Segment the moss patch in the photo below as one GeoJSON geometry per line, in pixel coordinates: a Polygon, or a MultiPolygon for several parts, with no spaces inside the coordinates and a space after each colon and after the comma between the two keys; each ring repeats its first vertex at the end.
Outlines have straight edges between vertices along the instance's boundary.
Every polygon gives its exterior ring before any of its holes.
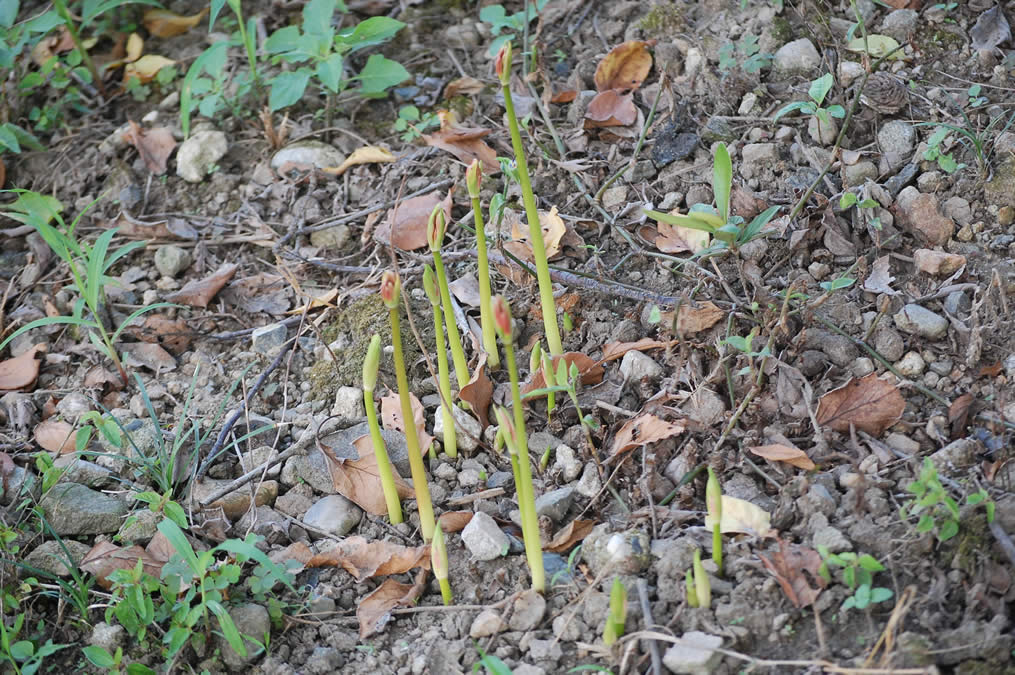
{"type": "Polygon", "coordinates": [[[676,32],[684,29],[685,21],[680,7],[671,2],[654,4],[649,11],[639,22],[639,28],[650,38],[660,38],[669,36],[676,32]]]}

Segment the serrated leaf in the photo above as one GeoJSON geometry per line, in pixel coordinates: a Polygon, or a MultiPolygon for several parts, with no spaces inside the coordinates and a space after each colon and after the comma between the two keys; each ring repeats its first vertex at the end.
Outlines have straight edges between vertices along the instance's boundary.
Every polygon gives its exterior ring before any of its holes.
{"type": "Polygon", "coordinates": [[[357,78],[361,84],[359,91],[360,95],[366,97],[374,97],[384,95],[386,90],[410,78],[410,74],[402,65],[379,54],[372,54],[357,78]]]}

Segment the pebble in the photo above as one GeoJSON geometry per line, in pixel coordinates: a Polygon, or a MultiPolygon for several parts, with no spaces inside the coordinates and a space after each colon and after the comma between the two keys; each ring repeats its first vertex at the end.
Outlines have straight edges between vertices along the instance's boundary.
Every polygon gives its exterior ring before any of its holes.
{"type": "Polygon", "coordinates": [[[200,130],[195,132],[181,144],[177,152],[177,174],[186,181],[192,183],[200,183],[205,176],[226,153],[228,149],[228,142],[225,134],[217,130],[200,130]]]}
{"type": "Polygon", "coordinates": [[[310,244],[316,247],[335,249],[341,249],[349,239],[350,234],[350,230],[348,226],[343,224],[338,225],[320,230],[313,231],[310,235],[310,244]]]}
{"type": "Polygon", "coordinates": [[[654,380],[662,376],[665,371],[655,360],[642,352],[637,350],[630,350],[622,358],[620,368],[620,372],[625,381],[641,382],[644,379],[654,380]]]}
{"type": "Polygon", "coordinates": [[[902,359],[895,363],[895,367],[899,374],[905,377],[913,378],[923,373],[926,365],[924,360],[918,352],[909,351],[902,359]]]}
{"type": "Polygon", "coordinates": [[[287,329],[285,325],[280,323],[276,323],[260,327],[254,329],[251,335],[251,340],[252,350],[261,354],[270,355],[278,351],[286,341],[287,333],[287,329]]]}
{"type": "Polygon", "coordinates": [[[943,246],[948,242],[955,230],[955,223],[939,211],[937,197],[933,194],[926,194],[922,193],[914,187],[910,186],[903,189],[899,194],[896,201],[895,211],[901,225],[907,228],[926,243],[933,246],[943,246]]]}
{"type": "Polygon", "coordinates": [[[777,50],[773,58],[773,69],[783,75],[806,75],[817,70],[821,64],[821,57],[812,42],[806,38],[802,38],[783,45],[777,50]]]}
{"type": "Polygon", "coordinates": [[[471,625],[469,633],[471,638],[476,639],[490,636],[507,630],[508,626],[498,611],[490,609],[487,609],[482,611],[476,616],[471,625]]]}
{"type": "Polygon", "coordinates": [[[187,250],[175,245],[166,245],[158,248],[155,253],[154,258],[154,263],[157,269],[163,276],[167,277],[174,278],[189,267],[191,263],[191,256],[187,250]]]}
{"type": "Polygon", "coordinates": [[[482,561],[493,560],[506,554],[509,547],[509,541],[507,536],[499,527],[492,517],[483,512],[476,512],[460,534],[464,544],[474,559],[482,561]]]}
{"type": "Polygon", "coordinates": [[[336,390],[335,399],[330,412],[332,416],[336,417],[340,426],[350,426],[363,419],[365,415],[364,399],[362,390],[356,387],[343,386],[336,390]]]}
{"type": "Polygon", "coordinates": [[[1008,378],[1015,378],[1015,353],[1012,353],[1005,358],[1003,362],[1003,366],[1005,373],[1008,378]]]}
{"type": "Polygon", "coordinates": [[[717,670],[723,657],[721,653],[714,651],[723,646],[723,637],[712,635],[699,631],[691,631],[683,634],[679,642],[669,647],[663,657],[663,663],[671,673],[678,675],[709,675],[717,670]]]}
{"type": "MultiPolygon", "coordinates": [[[[451,411],[457,423],[456,443],[458,451],[469,455],[477,449],[482,432],[482,427],[476,418],[458,406],[454,406],[451,411]]],[[[441,406],[437,405],[434,412],[434,435],[443,439],[444,427],[444,417],[441,406]]]]}
{"type": "Polygon", "coordinates": [[[889,170],[897,170],[906,164],[912,155],[916,140],[916,131],[914,126],[907,122],[899,120],[893,120],[883,124],[877,135],[878,143],[881,149],[883,161],[888,165],[882,168],[889,170]]]}
{"type": "Polygon", "coordinates": [[[95,625],[89,638],[89,644],[105,649],[108,653],[113,654],[117,648],[124,645],[126,638],[126,631],[124,627],[118,624],[108,624],[104,622],[100,622],[95,625]]]}
{"type": "Polygon", "coordinates": [[[904,352],[905,346],[904,340],[900,334],[893,329],[886,327],[882,327],[875,333],[875,347],[876,351],[889,361],[894,362],[902,358],[904,352]]]}
{"type": "Polygon", "coordinates": [[[927,249],[917,249],[913,254],[914,263],[920,272],[935,276],[950,276],[966,264],[966,256],[927,249]]]}
{"type": "Polygon", "coordinates": [[[555,523],[560,523],[564,518],[570,506],[574,499],[575,488],[566,486],[544,494],[539,497],[535,500],[535,505],[537,516],[541,517],[545,516],[550,518],[555,523]]]}
{"type": "Polygon", "coordinates": [[[839,130],[834,118],[829,118],[826,122],[819,119],[817,115],[813,115],[808,122],[808,134],[812,141],[821,145],[831,145],[835,140],[838,134],[839,130]]]}
{"type": "Polygon", "coordinates": [[[981,447],[978,441],[972,438],[963,438],[952,442],[929,456],[931,460],[939,471],[945,471],[949,472],[970,467],[976,462],[976,457],[981,447]]]}
{"type": "Polygon", "coordinates": [[[621,574],[636,574],[647,568],[652,563],[651,544],[648,535],[640,530],[633,529],[622,532],[611,532],[607,523],[595,527],[583,543],[583,558],[588,564],[593,574],[597,575],[605,571],[621,574]]]}
{"type": "Polygon", "coordinates": [[[973,219],[973,214],[969,201],[962,197],[956,195],[949,198],[943,203],[942,208],[943,213],[961,226],[967,225],[971,223],[973,219]]]}
{"type": "Polygon", "coordinates": [[[582,463],[577,457],[574,449],[567,445],[562,444],[557,447],[555,451],[555,461],[554,468],[560,471],[564,482],[570,482],[575,480],[580,475],[582,468],[582,463]]]}
{"type": "Polygon", "coordinates": [[[947,319],[919,305],[910,303],[906,305],[893,317],[896,327],[905,333],[916,334],[929,339],[936,340],[943,338],[947,334],[949,323],[947,319]]]}
{"type": "Polygon", "coordinates": [[[340,495],[327,495],[319,500],[307,511],[302,520],[308,527],[313,528],[310,533],[312,538],[319,538],[321,532],[330,535],[342,537],[346,535],[360,523],[363,513],[361,509],[348,499],[340,495]]]}
{"type": "Polygon", "coordinates": [[[546,600],[542,594],[532,589],[522,592],[514,602],[513,609],[509,619],[509,626],[512,631],[528,631],[536,628],[544,616],[546,609],[546,600]]]}
{"type": "Polygon", "coordinates": [[[271,168],[277,170],[288,163],[307,165],[322,169],[341,165],[345,159],[345,155],[332,145],[317,140],[305,140],[296,142],[286,147],[281,149],[272,156],[270,164],[271,168]]]}
{"type": "Polygon", "coordinates": [[[125,502],[117,498],[76,483],[61,483],[50,489],[41,500],[39,505],[48,520],[50,526],[56,534],[73,536],[112,533],[118,530],[127,511],[125,502]]]}
{"type": "MultiPolygon", "coordinates": [[[[267,609],[261,605],[254,603],[247,603],[233,608],[228,612],[239,635],[249,636],[261,643],[265,641],[271,630],[271,620],[267,609]]],[[[224,635],[217,633],[216,638],[222,659],[232,670],[242,669],[248,664],[262,656],[261,650],[254,648],[250,642],[245,642],[246,648],[246,655],[242,656],[230,646],[224,635]]]]}
{"type": "Polygon", "coordinates": [[[832,553],[838,553],[852,550],[852,545],[848,538],[839,530],[830,526],[826,526],[815,531],[813,538],[813,544],[816,549],[819,546],[824,546],[832,553]]]}
{"type": "Polygon", "coordinates": [[[615,209],[623,205],[627,202],[627,194],[628,188],[624,184],[607,189],[603,194],[603,202],[604,208],[611,210],[615,209]]]}
{"type": "Polygon", "coordinates": [[[868,180],[875,180],[879,172],[878,167],[872,162],[868,160],[861,160],[852,165],[843,165],[841,173],[844,187],[852,187],[862,185],[868,180]]]}
{"type": "Polygon", "coordinates": [[[918,12],[910,9],[898,9],[889,13],[884,19],[881,25],[880,32],[893,38],[902,45],[908,42],[916,30],[919,18],[918,12]]]}
{"type": "Polygon", "coordinates": [[[602,483],[596,467],[591,463],[585,465],[585,467],[575,489],[580,495],[591,498],[595,497],[602,488],[602,483]]]}
{"type": "Polygon", "coordinates": [[[775,164],[779,159],[778,145],[774,143],[750,143],[745,145],[742,151],[742,163],[741,172],[744,176],[749,177],[756,175],[759,169],[765,166],[775,164]]]}

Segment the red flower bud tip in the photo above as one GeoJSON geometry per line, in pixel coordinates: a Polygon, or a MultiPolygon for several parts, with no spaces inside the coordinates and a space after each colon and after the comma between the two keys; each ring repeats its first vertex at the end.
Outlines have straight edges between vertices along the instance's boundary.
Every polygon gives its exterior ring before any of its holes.
{"type": "Polygon", "coordinates": [[[502,85],[507,86],[510,79],[510,73],[512,61],[512,46],[510,41],[505,41],[498,53],[495,63],[495,71],[502,85]]]}
{"type": "Polygon", "coordinates": [[[466,171],[466,178],[467,188],[471,199],[477,199],[480,195],[480,187],[482,179],[482,166],[478,159],[474,159],[466,171]]]}
{"type": "Polygon", "coordinates": [[[400,279],[395,271],[390,270],[383,272],[380,289],[380,295],[385,305],[390,309],[398,308],[400,288],[400,279]]]}
{"type": "Polygon", "coordinates": [[[493,300],[492,307],[493,315],[495,326],[502,339],[506,343],[511,341],[512,335],[512,319],[509,304],[502,296],[498,296],[493,300]]]}
{"type": "Polygon", "coordinates": [[[440,250],[444,238],[446,227],[446,220],[443,206],[440,204],[436,204],[428,219],[427,230],[427,240],[431,250],[435,252],[440,250]]]}

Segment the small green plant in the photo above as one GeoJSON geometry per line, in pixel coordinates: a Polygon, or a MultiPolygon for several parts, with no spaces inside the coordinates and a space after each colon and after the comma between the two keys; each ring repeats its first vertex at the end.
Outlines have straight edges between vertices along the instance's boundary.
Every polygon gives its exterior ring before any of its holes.
{"type": "Polygon", "coordinates": [[[370,433],[378,468],[378,473],[381,483],[391,523],[396,524],[403,522],[400,501],[385,443],[378,422],[374,398],[374,393],[379,367],[381,352],[381,336],[374,334],[371,339],[363,365],[363,381],[364,401],[370,433]]]}
{"type": "Polygon", "coordinates": [[[530,391],[525,395],[525,399],[536,398],[544,396],[551,397],[558,393],[566,393],[574,406],[582,425],[590,451],[594,446],[591,433],[597,431],[600,426],[598,421],[592,414],[584,414],[580,406],[578,395],[578,388],[581,378],[580,370],[576,363],[569,363],[563,359],[558,360],[555,373],[550,358],[546,352],[542,352],[542,370],[545,381],[553,383],[545,387],[530,391]]]}
{"type": "Polygon", "coordinates": [[[844,211],[854,206],[858,209],[864,221],[870,226],[877,230],[881,230],[883,226],[880,219],[876,214],[876,209],[880,208],[880,203],[871,197],[866,196],[862,199],[854,191],[847,191],[840,197],[839,204],[840,210],[844,211]]]}
{"type": "Polygon", "coordinates": [[[398,117],[395,121],[394,126],[395,130],[402,133],[401,140],[406,143],[410,143],[420,137],[429,130],[440,126],[439,116],[431,112],[421,113],[418,107],[411,105],[404,105],[399,110],[398,117]]]}
{"type": "Polygon", "coordinates": [[[441,410],[443,426],[443,441],[444,451],[452,458],[457,457],[457,438],[452,407],[450,376],[450,371],[444,335],[444,320],[442,311],[440,294],[436,287],[433,270],[427,264],[424,269],[423,280],[424,289],[432,305],[435,334],[435,349],[438,363],[437,384],[441,399],[441,410]]]}
{"type": "Polygon", "coordinates": [[[716,565],[720,576],[723,572],[723,557],[721,528],[722,510],[722,492],[718,479],[712,467],[708,467],[708,479],[706,483],[706,504],[708,516],[712,521],[712,558],[716,565]]]}
{"type": "Polygon", "coordinates": [[[479,661],[472,665],[472,673],[479,673],[484,667],[489,675],[512,675],[512,669],[498,657],[494,655],[486,653],[477,643],[475,647],[480,657],[479,661]]]}
{"type": "Polygon", "coordinates": [[[927,147],[923,156],[925,160],[936,162],[939,168],[947,174],[952,174],[966,166],[958,163],[950,149],[949,139],[952,129],[943,125],[939,125],[927,141],[927,147]]]}
{"type": "MultiPolygon", "coordinates": [[[[912,516],[920,516],[915,529],[920,533],[936,530],[936,536],[941,541],[946,541],[958,534],[960,527],[960,512],[958,502],[948,492],[941,482],[936,467],[930,458],[925,458],[919,477],[908,485],[906,490],[915,496],[900,509],[900,515],[904,520],[912,516]]],[[[984,504],[989,522],[993,521],[995,505],[982,487],[978,492],[968,495],[965,502],[970,505],[984,504]]]]}
{"type": "Polygon", "coordinates": [[[95,645],[90,645],[83,648],[82,652],[91,664],[103,670],[109,675],[155,675],[155,671],[145,665],[137,663],[123,664],[123,648],[118,646],[112,655],[105,648],[95,645]]]}
{"type": "Polygon", "coordinates": [[[611,589],[609,611],[604,627],[603,640],[605,645],[612,646],[618,639],[624,635],[627,609],[627,590],[619,577],[615,577],[611,589]]]}
{"type": "Polygon", "coordinates": [[[445,606],[452,605],[453,597],[449,581],[449,561],[445,538],[439,522],[435,526],[434,538],[431,543],[431,563],[433,571],[441,590],[442,600],[445,606]]]}
{"type": "Polygon", "coordinates": [[[842,604],[842,609],[867,609],[870,605],[889,601],[893,596],[893,591],[885,587],[873,587],[873,574],[885,570],[884,565],[868,554],[857,554],[853,552],[844,552],[832,555],[826,547],[819,545],[817,549],[823,560],[818,572],[826,582],[831,582],[830,566],[841,567],[843,583],[854,593],[842,604]]]}
{"type": "Polygon", "coordinates": [[[843,119],[845,115],[845,110],[842,106],[837,104],[822,108],[825,99],[834,83],[834,79],[830,72],[812,81],[808,91],[809,101],[799,101],[788,104],[779,110],[773,118],[773,122],[791,112],[799,111],[805,114],[816,116],[820,123],[830,127],[832,123],[831,118],[843,119]]]}
{"type": "Polygon", "coordinates": [[[42,645],[38,645],[36,640],[18,639],[24,624],[26,614],[22,612],[16,615],[12,624],[9,628],[4,621],[0,621],[0,664],[6,664],[18,675],[33,675],[41,670],[44,664],[44,660],[55,653],[73,645],[67,644],[55,644],[51,639],[47,639],[42,645]]]}
{"type": "Polygon", "coordinates": [[[710,580],[702,562],[700,549],[695,549],[694,556],[691,569],[686,571],[685,582],[687,594],[687,602],[690,607],[709,609],[711,605],[711,589],[710,580]]]}
{"type": "Polygon", "coordinates": [[[974,84],[968,88],[966,93],[967,97],[967,103],[969,108],[976,108],[984,105],[990,101],[986,96],[981,96],[982,86],[979,84],[974,84]]]}
{"type": "Polygon", "coordinates": [[[465,388],[470,379],[468,365],[457,324],[455,319],[448,281],[441,253],[441,249],[446,229],[445,211],[442,205],[438,204],[430,214],[427,229],[427,237],[429,246],[433,255],[437,286],[443,310],[443,316],[456,377],[459,389],[465,388]]]}
{"type": "Polygon", "coordinates": [[[518,35],[524,33],[526,24],[537,18],[540,11],[545,7],[547,0],[537,0],[533,2],[527,2],[524,10],[508,15],[503,5],[489,5],[481,9],[479,16],[480,20],[490,25],[491,34],[495,37],[490,46],[488,52],[490,56],[497,54],[505,43],[511,41],[518,35]]]}
{"type": "Polygon", "coordinates": [[[498,367],[500,362],[496,336],[492,315],[491,302],[491,289],[487,245],[483,215],[480,200],[480,192],[482,180],[482,166],[478,159],[474,159],[466,171],[466,181],[474,216],[474,223],[477,242],[479,288],[480,292],[481,327],[483,348],[487,355],[487,365],[492,368],[498,367]]]}
{"type": "Polygon", "coordinates": [[[759,350],[754,347],[754,341],[758,336],[758,329],[754,328],[747,336],[741,336],[733,335],[724,339],[721,344],[730,346],[748,358],[748,365],[740,369],[736,374],[742,376],[750,374],[753,376],[757,369],[757,361],[771,356],[771,352],[767,345],[759,350]]]}
{"type": "Polygon", "coordinates": [[[22,146],[33,150],[42,151],[45,149],[35,136],[21,127],[12,123],[8,122],[0,125],[0,156],[6,152],[18,154],[22,152],[22,146]]]}
{"type": "Polygon", "coordinates": [[[729,42],[720,47],[718,68],[725,75],[730,74],[734,69],[739,67],[744,73],[755,74],[770,64],[773,58],[771,54],[762,53],[758,43],[759,37],[751,33],[745,33],[737,43],[729,42]]]}
{"type": "Polygon", "coordinates": [[[851,287],[855,283],[855,279],[845,275],[843,275],[829,281],[820,282],[819,286],[827,293],[831,293],[851,287]]]}

